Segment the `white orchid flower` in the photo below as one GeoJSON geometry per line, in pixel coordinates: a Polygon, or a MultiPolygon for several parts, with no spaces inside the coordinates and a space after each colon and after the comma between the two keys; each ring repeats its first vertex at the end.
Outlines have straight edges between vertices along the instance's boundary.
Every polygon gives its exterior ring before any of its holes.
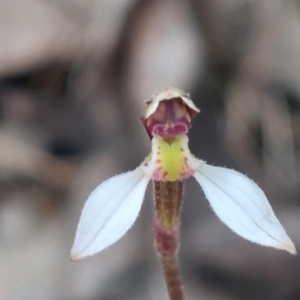
{"type": "Polygon", "coordinates": [[[180,181],[193,176],[202,188],[206,197],[217,216],[234,232],[244,238],[258,244],[285,250],[293,254],[297,253],[295,247],[275,215],[263,191],[251,180],[241,173],[226,168],[212,166],[194,157],[189,151],[187,134],[190,128],[191,121],[199,111],[188,95],[175,88],[167,88],[156,95],[146,102],[147,106],[146,112],[141,119],[152,141],[152,151],[139,167],[132,171],[115,176],[103,182],[92,192],[86,202],[81,215],[71,255],[72,260],[77,260],[97,253],[111,245],[121,238],[132,226],[139,214],[148,182],[151,180],[155,182],[169,182],[180,181]]]}

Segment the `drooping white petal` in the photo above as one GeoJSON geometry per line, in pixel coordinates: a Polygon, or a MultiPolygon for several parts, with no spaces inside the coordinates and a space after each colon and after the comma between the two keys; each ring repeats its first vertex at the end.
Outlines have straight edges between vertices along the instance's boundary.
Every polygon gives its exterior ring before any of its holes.
{"type": "Polygon", "coordinates": [[[194,176],[203,189],[206,196],[217,216],[233,231],[244,238],[256,243],[267,246],[271,246],[280,249],[286,250],[292,254],[296,253],[295,247],[275,215],[263,191],[251,180],[239,172],[225,168],[212,166],[202,163],[199,167],[194,176]]]}
{"type": "Polygon", "coordinates": [[[123,174],[117,175],[105,181],[101,184],[92,192],[84,206],[80,219],[77,230],[74,243],[71,252],[71,260],[77,260],[92,255],[111,245],[119,239],[131,228],[139,213],[149,179],[145,174],[140,167],[132,171],[123,174]]]}
{"type": "Polygon", "coordinates": [[[200,109],[197,108],[194,103],[191,99],[190,96],[179,89],[172,87],[167,87],[169,88],[165,88],[158,93],[154,95],[148,100],[145,102],[148,104],[147,109],[144,116],[143,117],[147,119],[148,118],[156,111],[161,101],[168,100],[176,98],[181,98],[184,103],[192,110],[196,113],[200,113],[200,109]]]}

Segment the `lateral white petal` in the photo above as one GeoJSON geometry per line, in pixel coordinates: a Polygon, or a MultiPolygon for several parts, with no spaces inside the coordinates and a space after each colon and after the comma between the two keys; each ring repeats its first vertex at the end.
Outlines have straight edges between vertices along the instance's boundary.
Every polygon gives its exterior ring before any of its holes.
{"type": "Polygon", "coordinates": [[[74,243],[71,252],[71,260],[77,260],[95,254],[114,243],[119,239],[131,228],[139,213],[149,179],[139,166],[136,170],[117,175],[105,181],[101,184],[92,192],[84,206],[80,219],[77,230],[74,243]]]}
{"type": "Polygon", "coordinates": [[[202,163],[194,175],[194,176],[203,189],[206,196],[217,216],[233,231],[244,238],[259,244],[285,250],[293,254],[296,253],[295,247],[275,215],[263,191],[251,180],[239,172],[225,168],[212,166],[202,163]]]}

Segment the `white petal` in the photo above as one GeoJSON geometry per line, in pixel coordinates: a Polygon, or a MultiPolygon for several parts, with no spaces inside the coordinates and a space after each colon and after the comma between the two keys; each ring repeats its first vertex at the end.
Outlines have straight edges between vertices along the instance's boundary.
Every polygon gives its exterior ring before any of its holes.
{"type": "Polygon", "coordinates": [[[202,163],[194,175],[194,176],[203,189],[206,196],[217,216],[233,231],[244,238],[259,244],[286,250],[291,253],[296,254],[295,247],[278,220],[275,215],[263,191],[251,180],[242,174],[233,170],[219,167],[210,166],[204,163],[202,163]]]}
{"type": "Polygon", "coordinates": [[[195,112],[198,113],[201,111],[197,108],[194,103],[190,98],[190,96],[179,89],[172,87],[167,87],[162,90],[158,93],[151,97],[150,100],[145,101],[148,103],[147,109],[144,118],[149,118],[157,109],[159,105],[159,102],[176,98],[181,98],[188,107],[195,112]]]}
{"type": "Polygon", "coordinates": [[[140,167],[132,171],[115,176],[105,181],[96,188],[89,197],[83,209],[78,226],[74,243],[71,252],[71,259],[74,260],[80,259],[94,254],[109,246],[118,240],[131,228],[139,213],[149,179],[140,167]]]}

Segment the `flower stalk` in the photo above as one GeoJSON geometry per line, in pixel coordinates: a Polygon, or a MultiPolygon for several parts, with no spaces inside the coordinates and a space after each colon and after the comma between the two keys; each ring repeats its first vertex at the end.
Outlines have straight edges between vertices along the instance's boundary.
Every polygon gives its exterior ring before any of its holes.
{"type": "Polygon", "coordinates": [[[172,182],[168,181],[154,181],[154,189],[155,211],[153,222],[153,229],[154,233],[156,250],[161,263],[170,300],[184,300],[180,278],[178,264],[179,237],[180,217],[182,199],[183,181],[177,180],[172,182]]]}
{"type": "Polygon", "coordinates": [[[180,279],[178,265],[178,259],[176,253],[175,255],[168,257],[160,257],[161,262],[164,274],[168,292],[170,300],[184,300],[180,279]]]}

